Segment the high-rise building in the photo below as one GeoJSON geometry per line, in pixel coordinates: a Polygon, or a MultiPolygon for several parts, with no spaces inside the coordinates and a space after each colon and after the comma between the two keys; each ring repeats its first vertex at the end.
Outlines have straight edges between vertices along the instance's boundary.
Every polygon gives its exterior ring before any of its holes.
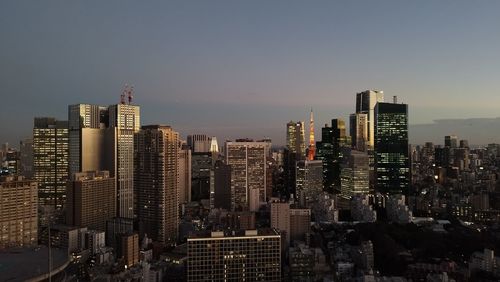
{"type": "Polygon", "coordinates": [[[290,241],[305,241],[305,237],[307,233],[310,233],[311,219],[311,210],[309,209],[291,208],[289,216],[290,218],[290,241]]]}
{"type": "Polygon", "coordinates": [[[117,212],[120,217],[132,218],[134,215],[134,136],[140,129],[140,110],[139,106],[127,104],[118,104],[109,106],[109,127],[115,131],[115,150],[116,154],[114,159],[115,167],[114,165],[115,173],[111,175],[116,179],[117,195],[117,212]]]}
{"type": "Polygon", "coordinates": [[[350,150],[345,157],[341,173],[341,194],[343,198],[349,199],[356,194],[367,194],[370,192],[369,187],[369,156],[364,152],[350,150]]]}
{"type": "Polygon", "coordinates": [[[375,163],[376,189],[382,193],[396,194],[407,193],[410,182],[410,168],[408,138],[408,105],[404,104],[388,103],[378,103],[375,109],[375,163]]]}
{"type": "Polygon", "coordinates": [[[181,144],[179,152],[179,204],[191,202],[192,174],[192,170],[191,166],[192,164],[192,160],[191,149],[185,144],[181,144]]]}
{"type": "Polygon", "coordinates": [[[66,207],[67,223],[69,225],[81,227],[87,227],[94,230],[106,231],[106,222],[111,219],[116,215],[116,196],[115,179],[109,176],[109,171],[94,171],[92,172],[83,172],[73,174],[72,181],[68,181],[67,192],[67,203],[66,207]]]}
{"type": "Polygon", "coordinates": [[[191,197],[192,201],[199,201],[203,199],[210,199],[210,172],[212,168],[213,164],[213,160],[212,153],[208,152],[194,152],[191,156],[191,197]]]}
{"type": "Polygon", "coordinates": [[[304,122],[300,121],[297,122],[291,121],[287,123],[286,140],[286,146],[284,152],[284,162],[283,166],[284,172],[284,191],[282,191],[282,196],[289,197],[296,194],[295,188],[296,184],[295,167],[297,161],[304,160],[306,157],[306,149],[304,129],[304,122]]]}
{"type": "Polygon", "coordinates": [[[20,142],[19,170],[19,174],[27,178],[27,179],[31,179],[34,177],[33,160],[33,139],[29,138],[28,138],[21,141],[20,142]]]}
{"type": "Polygon", "coordinates": [[[323,162],[320,160],[303,160],[297,162],[296,167],[296,190],[297,198],[301,206],[307,206],[314,202],[315,196],[319,195],[323,190],[323,162]]]}
{"type": "Polygon", "coordinates": [[[322,129],[322,140],[318,144],[317,158],[323,161],[324,181],[324,188],[331,193],[340,190],[340,165],[342,157],[342,148],[347,144],[347,140],[345,122],[343,119],[332,119],[332,124],[330,128],[327,124],[322,129]]]}
{"type": "Polygon", "coordinates": [[[240,209],[253,211],[257,211],[261,205],[266,202],[266,186],[267,176],[266,171],[267,167],[266,162],[270,145],[268,142],[255,142],[248,140],[238,140],[235,142],[226,141],[226,164],[231,166],[231,206],[232,210],[238,210],[240,209]]]}
{"type": "Polygon", "coordinates": [[[384,95],[383,91],[371,90],[367,90],[356,94],[356,113],[362,113],[367,114],[367,144],[365,144],[371,148],[375,147],[374,146],[375,134],[375,108],[376,104],[380,102],[384,102],[384,95]]]}
{"type": "Polygon", "coordinates": [[[194,153],[206,153],[211,151],[213,145],[210,138],[206,135],[202,134],[195,134],[193,135],[188,135],[187,138],[187,144],[191,149],[193,154],[194,153]]]}
{"type": "Polygon", "coordinates": [[[38,240],[38,215],[37,211],[38,199],[37,182],[30,180],[26,180],[21,176],[5,176],[0,178],[0,249],[12,247],[36,245],[38,240]]]}
{"type": "Polygon", "coordinates": [[[368,114],[362,113],[356,113],[350,115],[350,127],[351,143],[353,148],[359,151],[367,151],[368,129],[368,114]]]}
{"type": "Polygon", "coordinates": [[[448,135],[450,136],[445,136],[445,146],[448,147],[453,148],[457,148],[458,146],[458,137],[455,135],[448,135]]]}
{"type": "Polygon", "coordinates": [[[128,267],[131,267],[139,262],[139,238],[138,234],[134,233],[124,234],[118,237],[118,245],[117,254],[118,258],[123,260],[124,264],[128,267]]]}
{"type": "Polygon", "coordinates": [[[227,210],[231,210],[231,166],[225,164],[221,161],[216,161],[214,165],[214,178],[212,182],[214,185],[214,208],[222,208],[227,210]]]}
{"type": "Polygon", "coordinates": [[[68,121],[59,121],[54,118],[35,118],[33,132],[33,160],[34,178],[38,183],[39,195],[38,199],[41,206],[49,206],[58,209],[62,209],[65,201],[66,193],[66,182],[68,179],[68,121]]]}
{"type": "Polygon", "coordinates": [[[117,216],[121,217],[134,218],[134,194],[133,190],[134,180],[134,134],[140,129],[140,106],[123,103],[106,107],[96,105],[82,104],[71,105],[68,107],[70,148],[69,153],[69,160],[70,175],[78,172],[104,170],[109,171],[111,177],[115,178],[117,193],[117,216]]]}
{"type": "Polygon", "coordinates": [[[137,200],[137,217],[142,226],[141,234],[146,234],[154,240],[166,244],[172,244],[176,242],[178,231],[179,216],[178,188],[179,134],[169,126],[155,125],[144,126],[136,135],[135,141],[136,147],[136,165],[135,188],[137,200]]]}
{"type": "Polygon", "coordinates": [[[290,204],[287,202],[271,202],[271,210],[270,214],[271,220],[270,226],[275,229],[279,230],[282,237],[285,241],[285,246],[289,246],[290,242],[290,204]]]}
{"type": "Polygon", "coordinates": [[[305,141],[304,126],[304,122],[297,122],[291,121],[287,123],[287,127],[286,146],[289,152],[298,156],[305,157],[306,149],[305,141]]]}
{"type": "Polygon", "coordinates": [[[262,229],[260,230],[251,230],[241,231],[229,234],[224,234],[224,232],[213,232],[209,235],[199,235],[188,238],[187,247],[188,256],[187,269],[187,281],[193,282],[200,281],[281,281],[281,241],[279,233],[275,230],[271,229],[262,229]]]}

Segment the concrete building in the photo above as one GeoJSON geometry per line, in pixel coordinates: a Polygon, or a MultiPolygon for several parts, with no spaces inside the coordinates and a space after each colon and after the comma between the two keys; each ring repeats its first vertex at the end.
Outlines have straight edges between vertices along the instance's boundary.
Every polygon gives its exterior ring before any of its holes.
{"type": "Polygon", "coordinates": [[[34,175],[33,160],[33,139],[29,138],[20,141],[19,160],[19,174],[22,176],[26,177],[28,179],[33,179],[34,175]]]}
{"type": "Polygon", "coordinates": [[[81,227],[87,227],[94,230],[106,231],[106,221],[112,219],[116,214],[116,183],[114,178],[110,177],[108,171],[95,171],[89,172],[74,173],[72,181],[68,181],[67,192],[66,224],[81,227]]]}
{"type": "Polygon", "coordinates": [[[221,161],[216,161],[214,167],[213,176],[214,180],[210,183],[214,185],[214,207],[229,210],[231,209],[231,166],[225,164],[221,161]]]}
{"type": "Polygon", "coordinates": [[[118,249],[118,239],[121,235],[126,234],[131,234],[134,230],[134,224],[133,219],[125,218],[114,218],[106,221],[106,245],[114,249],[118,249]]]}
{"type": "Polygon", "coordinates": [[[187,244],[188,251],[187,274],[187,281],[281,281],[281,239],[279,234],[276,230],[270,229],[264,229],[260,230],[249,230],[232,233],[230,234],[222,232],[213,232],[190,237],[187,244]]]}
{"type": "Polygon", "coordinates": [[[369,163],[369,157],[366,153],[358,151],[353,150],[349,150],[349,152],[345,153],[344,160],[342,165],[341,178],[341,193],[342,197],[346,199],[350,199],[353,195],[358,194],[367,194],[370,192],[369,181],[369,174],[370,170],[369,163]]]}
{"type": "Polygon", "coordinates": [[[117,258],[123,260],[124,264],[128,267],[135,265],[139,262],[139,255],[140,251],[139,246],[139,235],[135,233],[130,234],[124,234],[118,237],[118,243],[117,258]]]}
{"type": "Polygon", "coordinates": [[[354,221],[367,222],[376,222],[377,218],[377,214],[375,210],[373,210],[373,206],[370,204],[370,200],[368,195],[360,194],[356,194],[351,199],[351,216],[354,221]]]}
{"type": "Polygon", "coordinates": [[[33,162],[34,178],[38,184],[39,195],[38,199],[41,206],[47,206],[59,210],[63,208],[66,196],[66,182],[68,179],[68,121],[59,121],[54,118],[44,117],[46,118],[35,118],[33,132],[33,162]]]}
{"type": "Polygon", "coordinates": [[[38,216],[37,212],[38,198],[37,183],[30,180],[26,180],[20,176],[5,176],[0,178],[0,249],[11,247],[26,246],[36,245],[38,240],[38,216]]]}
{"type": "Polygon", "coordinates": [[[310,228],[311,222],[311,209],[305,209],[291,208],[289,218],[290,216],[290,240],[293,241],[299,240],[304,241],[306,240],[305,235],[311,232],[310,228]]]}
{"type": "Polygon", "coordinates": [[[314,160],[312,161],[306,160],[296,162],[296,195],[299,202],[301,206],[306,207],[315,202],[316,197],[323,191],[323,162],[320,160],[314,160]]]}
{"type": "Polygon", "coordinates": [[[266,199],[267,175],[266,170],[267,168],[266,161],[271,144],[268,142],[254,142],[250,140],[235,141],[237,142],[226,142],[226,164],[231,166],[231,210],[243,210],[258,211],[260,206],[266,203],[266,199]]]}
{"type": "Polygon", "coordinates": [[[192,162],[191,149],[186,144],[180,144],[179,157],[179,204],[191,202],[191,197],[192,191],[191,193],[192,181],[192,167],[191,169],[192,162]]]}
{"type": "Polygon", "coordinates": [[[353,148],[359,151],[366,151],[368,146],[368,114],[364,113],[356,113],[350,115],[350,126],[351,144],[353,148]]]}
{"type": "Polygon", "coordinates": [[[192,201],[199,201],[203,199],[210,199],[210,173],[212,169],[213,165],[213,158],[212,153],[208,152],[194,152],[191,156],[191,197],[192,201]]]}
{"type": "Polygon", "coordinates": [[[134,218],[134,212],[134,134],[140,129],[140,107],[132,104],[126,104],[123,100],[121,104],[111,105],[107,107],[95,105],[83,104],[72,105],[68,106],[69,128],[69,160],[69,169],[70,175],[79,172],[101,170],[107,170],[116,181],[117,199],[117,217],[134,218]]]}
{"type": "Polygon", "coordinates": [[[207,153],[211,151],[213,145],[210,138],[206,135],[202,134],[194,134],[192,135],[188,135],[187,138],[187,144],[190,148],[192,151],[192,153],[207,153]]]}
{"type": "Polygon", "coordinates": [[[170,126],[154,125],[144,126],[136,135],[136,168],[135,185],[137,201],[137,218],[141,224],[141,238],[145,233],[150,238],[158,242],[165,244],[172,244],[176,242],[178,234],[179,216],[178,186],[179,182],[179,133],[173,130],[170,126]]]}
{"type": "Polygon", "coordinates": [[[271,228],[274,228],[280,231],[282,238],[284,238],[285,246],[289,246],[290,242],[290,204],[287,202],[271,202],[271,228]]]}
{"type": "Polygon", "coordinates": [[[384,95],[383,91],[373,90],[367,90],[356,94],[356,113],[367,114],[367,140],[366,145],[370,148],[374,148],[375,132],[375,108],[376,104],[380,102],[384,102],[384,95]]]}

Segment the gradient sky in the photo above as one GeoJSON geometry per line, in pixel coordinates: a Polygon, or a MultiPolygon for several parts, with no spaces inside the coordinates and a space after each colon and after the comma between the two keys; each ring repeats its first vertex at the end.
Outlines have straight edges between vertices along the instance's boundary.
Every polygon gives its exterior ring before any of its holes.
{"type": "Polygon", "coordinates": [[[34,116],[53,116],[67,120],[67,105],[76,103],[117,104],[122,87],[127,83],[135,85],[135,103],[141,105],[142,124],[160,123],[171,125],[185,136],[189,133],[206,133],[222,139],[240,137],[260,138],[268,135],[277,144],[284,144],[286,122],[290,120],[307,120],[310,107],[315,109],[317,130],[332,118],[345,117],[354,110],[355,93],[367,89],[383,90],[387,98],[398,94],[399,100],[410,104],[410,123],[419,124],[442,118],[500,117],[500,1],[491,0],[479,1],[380,1],[234,1],[16,1],[0,1],[0,142],[17,143],[19,139],[30,135],[34,116]]]}

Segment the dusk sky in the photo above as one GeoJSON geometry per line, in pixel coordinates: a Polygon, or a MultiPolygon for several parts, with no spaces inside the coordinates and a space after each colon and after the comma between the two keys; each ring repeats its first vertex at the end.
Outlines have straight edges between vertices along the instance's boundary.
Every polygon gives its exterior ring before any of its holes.
{"type": "Polygon", "coordinates": [[[107,105],[117,103],[125,83],[135,86],[135,103],[141,106],[142,124],[170,124],[184,136],[190,133],[204,133],[217,136],[221,141],[227,138],[247,137],[254,138],[271,137],[276,144],[284,144],[286,122],[290,120],[308,120],[310,107],[315,109],[317,140],[322,125],[333,118],[346,118],[354,110],[355,94],[366,89],[383,90],[388,101],[394,95],[409,105],[411,124],[431,123],[435,119],[500,117],[500,1],[290,1],[121,1],[0,1],[0,142],[8,142],[16,146],[20,138],[30,136],[35,116],[52,116],[66,120],[68,104],[86,103],[107,105]]]}

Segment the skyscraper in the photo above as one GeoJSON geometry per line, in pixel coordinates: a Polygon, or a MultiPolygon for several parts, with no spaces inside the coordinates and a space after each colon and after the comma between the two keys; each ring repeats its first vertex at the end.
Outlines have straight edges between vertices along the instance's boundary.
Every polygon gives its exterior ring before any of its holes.
{"type": "Polygon", "coordinates": [[[307,206],[314,201],[315,197],[320,194],[323,190],[323,162],[320,160],[304,160],[302,161],[298,161],[296,167],[296,190],[297,198],[301,206],[307,206]]]}
{"type": "Polygon", "coordinates": [[[342,166],[341,177],[341,194],[343,198],[349,199],[356,194],[369,194],[369,156],[364,152],[354,150],[350,150],[344,158],[344,162],[342,166]]]}
{"type": "Polygon", "coordinates": [[[375,107],[378,102],[384,102],[384,95],[383,91],[371,90],[367,90],[356,94],[356,113],[360,113],[367,114],[367,144],[365,144],[371,148],[375,147],[374,146],[374,140],[375,132],[374,128],[375,124],[375,116],[374,111],[375,107]]]}
{"type": "Polygon", "coordinates": [[[33,162],[33,139],[29,138],[20,141],[20,148],[19,165],[20,163],[19,170],[19,174],[27,178],[27,179],[31,179],[34,177],[33,162]]]}
{"type": "Polygon", "coordinates": [[[35,118],[34,122],[33,137],[33,157],[34,179],[38,182],[39,202],[41,206],[48,206],[59,210],[63,207],[65,199],[66,182],[68,179],[68,121],[59,121],[54,118],[35,118]]]}
{"type": "Polygon", "coordinates": [[[458,137],[455,135],[448,135],[450,136],[445,136],[445,146],[448,147],[453,148],[457,148],[458,146],[458,137]]]}
{"type": "Polygon", "coordinates": [[[231,206],[232,210],[236,210],[240,209],[254,211],[258,211],[261,204],[266,202],[266,193],[267,179],[266,168],[267,170],[266,160],[270,144],[269,142],[254,142],[249,140],[237,141],[235,142],[226,142],[226,164],[231,165],[231,206]]]}
{"type": "Polygon", "coordinates": [[[287,125],[286,147],[290,153],[295,154],[299,156],[305,157],[306,148],[305,141],[304,126],[304,122],[298,122],[290,121],[287,125]]]}
{"type": "Polygon", "coordinates": [[[350,115],[350,127],[351,143],[353,148],[359,151],[367,151],[368,129],[368,115],[363,113],[356,113],[350,115]]]}
{"type": "Polygon", "coordinates": [[[194,152],[191,156],[191,197],[192,201],[199,201],[202,199],[210,199],[210,172],[212,168],[213,164],[213,160],[212,153],[208,152],[194,152]]]}
{"type": "Polygon", "coordinates": [[[191,169],[192,161],[192,155],[191,150],[187,144],[181,143],[179,153],[179,204],[191,202],[191,195],[192,167],[191,169]]]}
{"type": "Polygon", "coordinates": [[[143,227],[141,233],[146,235],[154,240],[166,244],[172,244],[176,242],[178,231],[178,214],[179,208],[178,195],[179,191],[178,186],[179,134],[173,130],[170,126],[156,125],[144,126],[135,136],[136,158],[135,192],[137,197],[137,216],[143,227]]]}
{"type": "Polygon", "coordinates": [[[114,168],[115,172],[113,175],[116,180],[117,194],[117,208],[118,216],[123,217],[130,218],[134,217],[134,134],[138,132],[140,128],[140,110],[139,106],[127,104],[117,104],[109,107],[109,127],[114,130],[115,142],[114,141],[116,154],[114,160],[115,164],[114,168]]]}
{"type": "Polygon", "coordinates": [[[323,161],[324,181],[324,188],[329,192],[334,192],[334,190],[340,190],[340,164],[342,156],[341,151],[342,147],[347,144],[347,140],[345,122],[343,119],[332,119],[332,126],[325,125],[322,129],[322,138],[321,142],[318,142],[318,151],[317,158],[323,161]]]}
{"type": "Polygon", "coordinates": [[[116,179],[117,195],[117,217],[133,218],[134,214],[133,184],[134,150],[134,134],[140,129],[140,110],[139,106],[128,104],[123,103],[105,107],[96,105],[82,104],[71,105],[68,107],[70,148],[69,157],[70,174],[87,171],[106,170],[110,172],[110,176],[116,179]]]}
{"type": "Polygon", "coordinates": [[[106,231],[106,222],[116,216],[116,198],[115,179],[110,177],[108,171],[95,171],[91,172],[83,172],[73,174],[72,180],[68,181],[67,192],[67,204],[66,213],[67,219],[66,223],[71,226],[86,227],[95,230],[106,231]]]}
{"type": "Polygon", "coordinates": [[[195,134],[191,135],[187,135],[187,144],[191,149],[193,154],[194,153],[205,153],[210,152],[212,148],[212,144],[211,140],[207,135],[201,134],[195,134]]]}
{"type": "Polygon", "coordinates": [[[410,168],[408,138],[408,105],[404,104],[388,103],[378,103],[375,109],[375,164],[376,188],[380,193],[396,194],[407,193],[410,182],[410,168]]]}

